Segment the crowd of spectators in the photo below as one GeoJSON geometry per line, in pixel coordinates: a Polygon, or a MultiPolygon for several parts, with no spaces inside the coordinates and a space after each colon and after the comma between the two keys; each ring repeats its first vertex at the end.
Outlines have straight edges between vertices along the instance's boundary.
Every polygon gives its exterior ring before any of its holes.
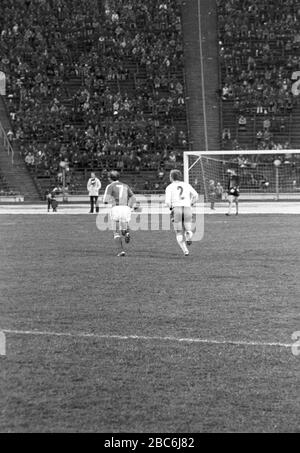
{"type": "Polygon", "coordinates": [[[120,0],[0,0],[0,68],[7,76],[7,104],[12,124],[12,139],[19,148],[28,166],[52,173],[57,171],[60,160],[67,158],[72,166],[116,167],[120,170],[158,169],[162,165],[172,166],[181,159],[181,152],[175,150],[188,148],[185,127],[178,127],[177,119],[184,123],[186,117],[183,75],[183,44],[179,0],[129,0],[125,2],[120,0]]]}
{"type": "Polygon", "coordinates": [[[236,118],[236,131],[230,130],[225,126],[222,133],[223,143],[229,140],[239,139],[239,133],[247,130],[247,125],[256,117],[256,127],[251,128],[256,135],[247,147],[261,149],[286,149],[289,138],[289,118],[298,102],[298,92],[293,92],[292,87],[295,81],[291,79],[293,72],[300,70],[300,59],[299,55],[300,45],[300,10],[299,3],[295,0],[263,0],[259,2],[252,0],[217,0],[219,32],[219,44],[222,84],[220,95],[223,102],[230,100],[233,104],[233,114],[236,118]]]}
{"type": "Polygon", "coordinates": [[[267,114],[287,113],[292,110],[295,98],[292,94],[292,72],[300,69],[300,59],[297,54],[300,47],[300,29],[299,25],[300,11],[298,4],[295,0],[279,0],[271,2],[266,0],[258,2],[251,0],[230,0],[222,1],[218,0],[218,17],[219,29],[220,57],[223,74],[222,87],[222,100],[232,99],[235,103],[235,108],[248,113],[267,114]]]}
{"type": "MultiPolygon", "coordinates": [[[[262,121],[255,125],[256,127],[251,126],[251,130],[255,130],[255,134],[252,138],[252,143],[256,150],[269,150],[292,149],[289,140],[278,140],[278,133],[282,137],[286,136],[289,128],[285,117],[276,117],[275,115],[271,117],[266,116],[262,121]]],[[[234,135],[229,127],[225,127],[222,132],[222,143],[225,148],[229,143],[230,149],[240,150],[242,145],[239,141],[239,137],[234,138],[234,135]]],[[[237,120],[238,124],[238,133],[244,132],[246,130],[248,121],[244,115],[240,115],[237,120]]],[[[250,149],[250,146],[246,146],[245,149],[250,149]]],[[[253,118],[249,119],[253,122],[253,118]]]]}

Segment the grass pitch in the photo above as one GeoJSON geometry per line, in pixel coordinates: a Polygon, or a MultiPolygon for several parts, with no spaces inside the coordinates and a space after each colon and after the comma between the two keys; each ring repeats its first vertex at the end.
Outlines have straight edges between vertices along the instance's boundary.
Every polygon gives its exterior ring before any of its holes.
{"type": "Polygon", "coordinates": [[[291,348],[281,346],[276,343],[290,344],[293,332],[300,331],[299,306],[300,285],[299,276],[300,265],[299,216],[243,216],[228,218],[219,215],[206,217],[204,239],[192,245],[189,258],[183,257],[172,232],[133,232],[127,258],[116,258],[111,233],[97,231],[94,215],[0,215],[0,329],[15,331],[7,334],[7,357],[0,357],[1,392],[0,432],[139,432],[143,433],[258,432],[299,432],[299,386],[300,356],[293,355],[291,348]],[[35,331],[70,334],[74,336],[32,335],[24,331],[35,331]],[[182,338],[209,341],[205,343],[177,341],[182,338]],[[95,334],[88,338],[79,334],[95,334]]]}

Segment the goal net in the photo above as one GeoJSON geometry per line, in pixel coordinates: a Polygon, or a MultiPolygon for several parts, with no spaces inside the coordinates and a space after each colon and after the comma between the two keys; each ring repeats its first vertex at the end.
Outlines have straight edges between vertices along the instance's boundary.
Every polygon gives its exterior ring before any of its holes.
{"type": "Polygon", "coordinates": [[[221,151],[189,151],[184,153],[184,173],[185,181],[190,183],[199,193],[204,195],[205,201],[209,201],[210,195],[211,187],[217,185],[223,189],[224,195],[227,190],[229,175],[232,172],[238,176],[241,196],[241,198],[250,200],[269,199],[275,200],[292,199],[300,199],[300,150],[294,150],[264,151],[221,151]]]}

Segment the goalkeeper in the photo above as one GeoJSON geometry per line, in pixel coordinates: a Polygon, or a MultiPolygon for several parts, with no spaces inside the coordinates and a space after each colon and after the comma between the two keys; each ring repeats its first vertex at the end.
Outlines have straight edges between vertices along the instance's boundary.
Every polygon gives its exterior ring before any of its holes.
{"type": "Polygon", "coordinates": [[[238,215],[238,203],[240,194],[239,183],[239,175],[238,177],[234,170],[228,170],[228,186],[227,191],[228,197],[227,197],[229,204],[228,212],[225,214],[230,217],[232,209],[234,203],[236,207],[236,215],[238,215]]]}

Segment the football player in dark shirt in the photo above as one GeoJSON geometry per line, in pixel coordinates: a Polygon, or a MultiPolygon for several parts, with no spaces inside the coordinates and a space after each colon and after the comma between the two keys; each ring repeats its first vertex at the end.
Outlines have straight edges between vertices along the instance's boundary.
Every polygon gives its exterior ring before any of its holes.
{"type": "Polygon", "coordinates": [[[240,194],[239,183],[239,178],[233,170],[228,170],[229,177],[228,178],[228,185],[227,190],[229,206],[228,210],[229,211],[225,214],[230,217],[233,204],[234,203],[235,203],[236,209],[236,215],[238,215],[238,203],[240,194]]]}
{"type": "Polygon", "coordinates": [[[117,256],[125,256],[125,251],[123,247],[122,236],[125,240],[125,244],[130,242],[129,223],[131,219],[131,209],[135,202],[135,198],[132,189],[126,184],[119,181],[119,174],[116,170],[109,173],[109,179],[110,183],[106,188],[103,199],[104,204],[112,204],[111,215],[111,219],[113,224],[114,234],[114,239],[117,246],[117,256]]]}

